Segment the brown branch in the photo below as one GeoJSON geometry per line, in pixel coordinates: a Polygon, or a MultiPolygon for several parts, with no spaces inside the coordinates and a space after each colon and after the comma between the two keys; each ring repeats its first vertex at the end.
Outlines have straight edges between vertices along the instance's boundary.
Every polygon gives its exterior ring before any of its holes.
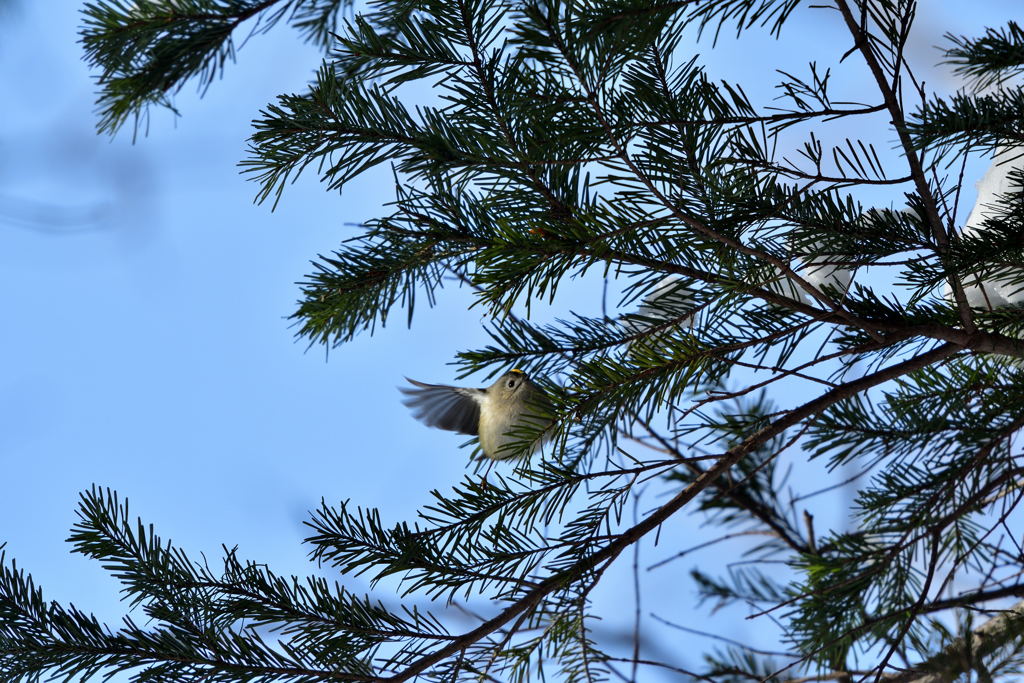
{"type": "Polygon", "coordinates": [[[878,674],[876,678],[876,683],[882,680],[883,672],[891,658],[899,649],[911,627],[923,608],[932,585],[940,558],[942,547],[941,536],[936,532],[932,538],[932,548],[927,568],[925,581],[918,598],[914,605],[910,608],[909,613],[904,620],[886,653],[877,668],[878,674]]]}
{"type": "MultiPolygon", "coordinates": [[[[859,176],[830,176],[819,173],[814,173],[797,168],[788,158],[782,159],[789,165],[732,157],[722,157],[718,160],[761,170],[769,170],[793,178],[808,180],[812,183],[827,183],[845,186],[868,185],[896,185],[905,183],[913,179],[909,175],[897,178],[867,178],[859,176]]],[[[848,265],[843,261],[841,265],[848,265]]]]}
{"type": "Polygon", "coordinates": [[[1024,600],[989,620],[981,626],[971,632],[969,641],[962,637],[955,640],[943,650],[917,665],[913,669],[885,676],[881,679],[886,683],[950,683],[960,674],[970,670],[973,662],[994,652],[1012,639],[1019,638],[1024,627],[1024,600]]]}
{"type": "Polygon", "coordinates": [[[829,108],[805,112],[787,112],[769,115],[751,116],[727,116],[705,119],[663,119],[644,121],[638,121],[639,125],[648,127],[665,126],[745,124],[758,123],[775,123],[785,121],[801,121],[814,118],[823,117],[831,119],[847,116],[875,113],[886,109],[885,103],[877,105],[853,109],[837,109],[829,108]]]}
{"type": "Polygon", "coordinates": [[[966,594],[953,598],[948,598],[931,602],[922,609],[921,614],[930,613],[957,607],[963,607],[982,602],[1010,597],[1024,598],[1024,584],[1013,585],[985,591],[981,590],[966,594]]]}
{"type": "MultiPolygon", "coordinates": [[[[949,239],[938,211],[937,201],[928,183],[922,162],[913,144],[906,123],[901,102],[893,86],[898,80],[895,72],[891,83],[887,78],[883,68],[872,50],[866,28],[854,15],[847,0],[836,0],[836,5],[855,41],[855,49],[859,50],[874,78],[885,103],[909,166],[911,176],[924,207],[940,257],[944,263],[948,260],[949,239]]],[[[951,275],[947,278],[951,286],[963,326],[969,332],[976,331],[973,315],[959,279],[951,275]]],[[[898,71],[898,65],[893,68],[898,71]]]]}
{"type": "MultiPolygon", "coordinates": [[[[745,490],[737,488],[729,482],[720,482],[716,484],[720,494],[727,497],[762,523],[779,539],[798,554],[808,553],[808,547],[783,521],[778,519],[773,509],[754,499],[745,490]]],[[[698,464],[680,452],[676,447],[655,431],[648,421],[634,413],[630,416],[641,424],[661,445],[677,458],[695,475],[699,477],[706,471],[698,464]]]]}

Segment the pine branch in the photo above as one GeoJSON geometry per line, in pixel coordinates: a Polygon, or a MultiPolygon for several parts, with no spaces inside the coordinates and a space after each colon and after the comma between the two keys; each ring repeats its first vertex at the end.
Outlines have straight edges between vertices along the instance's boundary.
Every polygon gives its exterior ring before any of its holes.
{"type": "Polygon", "coordinates": [[[666,503],[600,551],[589,556],[570,569],[547,578],[499,614],[466,633],[453,643],[417,661],[400,673],[384,679],[393,683],[408,680],[478,641],[536,606],[547,595],[560,588],[567,579],[611,561],[632,544],[658,527],[716,481],[751,451],[786,430],[835,403],[872,387],[953,355],[959,350],[953,344],[946,344],[921,355],[859,379],[846,383],[791,411],[725,452],[717,462],[666,503]]]}
{"type": "MultiPolygon", "coordinates": [[[[855,48],[860,51],[872,74],[890,115],[919,197],[929,224],[940,259],[944,260],[949,247],[949,238],[939,213],[937,201],[928,181],[923,165],[909,132],[900,100],[892,84],[898,82],[898,76],[895,72],[891,74],[891,83],[872,48],[866,29],[854,14],[847,0],[836,0],[836,4],[855,42],[855,48]]],[[[949,280],[963,327],[969,332],[975,332],[974,320],[961,283],[951,276],[949,280]]]]}
{"type": "Polygon", "coordinates": [[[137,128],[140,117],[150,105],[157,104],[173,109],[168,93],[177,91],[191,78],[198,77],[202,89],[207,88],[235,53],[230,37],[239,24],[279,4],[283,0],[178,0],[172,3],[150,0],[128,3],[115,0],[86,4],[81,40],[89,64],[102,70],[98,80],[101,89],[98,104],[101,116],[98,126],[100,132],[114,133],[131,117],[135,118],[137,128]]]}
{"type": "Polygon", "coordinates": [[[101,72],[97,79],[100,90],[97,104],[100,115],[98,131],[114,134],[130,119],[134,120],[135,132],[154,104],[176,112],[171,99],[189,80],[197,79],[200,92],[204,92],[236,56],[232,35],[244,22],[257,20],[250,35],[267,31],[290,13],[290,19],[311,40],[326,46],[340,11],[352,5],[350,0],[103,0],[85,3],[81,40],[87,63],[101,72]]]}
{"type": "Polygon", "coordinates": [[[947,100],[938,98],[923,102],[911,121],[907,122],[907,130],[918,148],[943,150],[968,144],[980,150],[994,150],[1001,144],[1024,141],[1024,130],[1019,117],[1020,108],[1024,103],[1024,88],[1004,88],[995,93],[980,95],[958,93],[947,100]]]}
{"type": "Polygon", "coordinates": [[[955,66],[954,72],[972,80],[973,87],[977,90],[998,86],[1024,71],[1024,31],[1015,21],[1009,21],[1004,29],[986,29],[984,37],[973,39],[948,33],[944,37],[955,45],[946,50],[947,63],[955,66]]]}
{"type": "MultiPolygon", "coordinates": [[[[810,548],[773,508],[761,501],[754,499],[748,490],[743,487],[742,481],[737,483],[732,481],[716,482],[716,488],[721,496],[728,498],[741,508],[749,512],[752,517],[759,521],[795,552],[802,554],[809,552],[810,548]]],[[[705,470],[701,465],[684,455],[678,448],[655,431],[649,422],[638,416],[633,416],[657,441],[663,449],[681,461],[690,470],[693,477],[698,478],[704,474],[705,470]]]]}
{"type": "Polygon", "coordinates": [[[970,633],[969,638],[959,638],[952,642],[941,652],[916,665],[910,670],[895,674],[887,675],[882,678],[887,683],[946,683],[974,669],[974,664],[989,656],[1010,642],[1019,639],[1024,631],[1024,602],[1020,602],[992,618],[970,633]]]}
{"type": "Polygon", "coordinates": [[[746,124],[761,123],[770,124],[786,122],[811,122],[820,118],[830,121],[841,117],[862,115],[880,112],[886,108],[885,104],[855,108],[828,108],[812,111],[798,111],[773,114],[738,116],[724,116],[716,118],[702,118],[649,120],[639,121],[641,125],[654,127],[659,126],[719,126],[731,124],[746,124]]]}
{"type": "MultiPolygon", "coordinates": [[[[139,662],[148,680],[314,679],[324,670],[356,680],[531,680],[532,675],[588,680],[620,673],[590,633],[589,597],[617,557],[675,515],[697,512],[714,524],[757,532],[747,565],[723,577],[694,573],[702,597],[723,601],[748,600],[776,619],[791,650],[782,661],[809,681],[893,676],[892,657],[925,660],[904,674],[925,675],[942,622],[923,616],[1018,595],[1021,549],[1006,520],[1023,498],[1013,449],[1022,425],[1019,358],[1024,357],[1024,319],[1019,306],[972,306],[982,285],[1024,285],[1019,235],[1024,202],[1018,173],[1006,174],[958,236],[952,220],[965,178],[944,178],[939,162],[1018,140],[1021,90],[928,99],[905,51],[917,4],[912,0],[838,0],[832,16],[847,29],[861,54],[882,104],[834,101],[829,66],[780,75],[781,107],[756,104],[738,83],[714,82],[686,51],[689,34],[760,26],[778,37],[798,0],[604,0],[584,3],[378,0],[335,32],[345,0],[118,0],[93,3],[83,36],[101,75],[102,125],[112,130],[170,99],[188,79],[207,87],[233,57],[232,32],[248,20],[259,31],[285,19],[322,47],[337,37],[308,92],[280,97],[257,120],[246,168],[261,185],[259,199],[279,200],[286,184],[314,164],[326,188],[335,191],[378,163],[391,163],[398,195],[389,215],[366,221],[355,238],[316,262],[295,315],[302,338],[334,346],[433,302],[452,273],[475,289],[478,304],[494,316],[489,346],[459,355],[463,374],[515,365],[539,377],[554,406],[552,458],[436,493],[416,523],[383,524],[379,511],[323,505],[312,520],[314,559],[430,598],[485,594],[500,605],[467,631],[403,604],[397,611],[317,579],[284,578],[228,552],[217,575],[128,518],[126,506],[90,493],[72,537],[77,550],[99,560],[123,582],[127,599],[150,621],[112,631],[70,608],[51,606],[13,566],[0,575],[0,672],[105,672],[139,662]],[[801,524],[780,499],[779,456],[799,450],[858,467],[857,529],[843,535],[801,524]],[[528,321],[534,302],[558,303],[569,279],[600,275],[622,310],[594,315],[559,310],[549,325],[528,321]],[[852,117],[876,130],[895,129],[906,171],[897,173],[868,140],[833,135],[829,123],[852,117]],[[677,494],[630,527],[621,521],[628,496],[656,477],[677,494]],[[794,410],[779,411],[753,394],[764,389],[822,393],[794,410]],[[915,190],[888,208],[865,208],[857,197],[905,182],[915,190]],[[405,86],[427,82],[440,105],[415,107],[405,86]],[[795,155],[776,152],[797,125],[810,129],[795,155]],[[642,459],[616,445],[625,435],[661,454],[642,459]],[[786,579],[769,578],[757,563],[784,561],[786,579]],[[902,99],[912,91],[923,104],[909,115],[902,99]]],[[[998,84],[1019,71],[1020,29],[1012,23],[979,39],[955,38],[946,58],[978,83],[998,84]]],[[[733,647],[708,654],[705,680],[777,679],[775,655],[733,647]]],[[[1017,667],[1022,656],[1012,637],[978,656],[969,628],[954,666],[994,678],[1017,667]]],[[[633,678],[645,662],[637,645],[630,660],[633,678]]]]}

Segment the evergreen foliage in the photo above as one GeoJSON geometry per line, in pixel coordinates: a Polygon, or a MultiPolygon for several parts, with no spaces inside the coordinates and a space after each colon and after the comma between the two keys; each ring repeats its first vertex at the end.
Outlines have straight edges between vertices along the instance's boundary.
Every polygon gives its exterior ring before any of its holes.
{"type": "Polygon", "coordinates": [[[985,220],[985,233],[962,234],[956,208],[964,179],[948,175],[968,157],[1024,143],[1023,92],[1013,79],[1024,69],[1024,32],[1014,22],[978,37],[947,36],[946,59],[969,83],[951,98],[929,93],[915,78],[905,48],[918,5],[912,0],[837,0],[823,8],[798,0],[378,0],[350,18],[343,0],[104,0],[86,4],[81,43],[99,74],[99,129],[112,133],[163,105],[187,82],[209,87],[234,54],[233,39],[243,25],[258,33],[285,19],[326,51],[308,91],[283,95],[258,116],[244,168],[259,185],[258,199],[278,202],[288,183],[312,165],[327,189],[337,189],[377,164],[390,163],[396,178],[395,203],[314,267],[294,315],[302,339],[332,347],[433,302],[451,277],[474,288],[480,306],[492,314],[491,345],[458,353],[462,373],[496,373],[515,365],[546,381],[557,411],[554,440],[543,457],[504,464],[440,493],[415,522],[387,523],[381,511],[325,502],[309,520],[311,557],[324,566],[400,591],[394,603],[351,593],[340,582],[279,576],[227,549],[215,568],[162,540],[110,490],[83,493],[70,543],[119,579],[134,615],[111,627],[72,607],[50,602],[15,561],[0,558],[0,678],[6,681],[75,680],[127,671],[138,681],[611,680],[1013,681],[1024,665],[1022,598],[1020,431],[1024,425],[1024,305],[971,306],[972,286],[996,274],[1024,283],[1024,191],[1006,192],[985,220]],[[745,604],[778,627],[783,651],[769,654],[740,643],[707,651],[702,664],[616,655],[595,636],[591,594],[612,564],[686,514],[720,529],[723,544],[757,538],[744,549],[749,562],[720,576],[694,569],[693,586],[706,601],[745,604]],[[781,72],[780,103],[756,102],[740,84],[714,80],[692,46],[697,35],[744,41],[752,31],[785,37],[788,23],[804,11],[847,30],[833,57],[865,69],[876,89],[867,104],[836,100],[831,72],[813,64],[804,76],[781,72]],[[858,471],[849,529],[816,528],[802,501],[787,497],[782,462],[799,468],[816,459],[831,472],[823,491],[858,471]],[[530,320],[531,302],[561,303],[560,284],[580,276],[609,282],[623,315],[564,312],[553,324],[530,320]],[[455,601],[477,597],[493,603],[468,629],[450,618],[455,601]],[[411,107],[406,89],[422,81],[436,88],[437,104],[411,107]],[[628,507],[648,484],[671,495],[653,499],[631,520],[628,507]],[[867,191],[891,193],[887,208],[866,203],[867,191]],[[897,142],[896,154],[872,146],[879,133],[897,142]],[[865,132],[863,140],[844,137],[852,122],[865,132]]]}

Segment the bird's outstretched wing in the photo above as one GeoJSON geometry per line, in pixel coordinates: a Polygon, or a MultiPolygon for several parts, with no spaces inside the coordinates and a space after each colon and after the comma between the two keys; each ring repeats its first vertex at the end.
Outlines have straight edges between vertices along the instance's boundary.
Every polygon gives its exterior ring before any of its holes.
{"type": "Polygon", "coordinates": [[[480,402],[484,394],[484,390],[423,383],[407,378],[413,387],[400,387],[400,391],[407,396],[402,402],[412,409],[414,417],[429,426],[469,435],[477,435],[480,415],[480,402]]]}

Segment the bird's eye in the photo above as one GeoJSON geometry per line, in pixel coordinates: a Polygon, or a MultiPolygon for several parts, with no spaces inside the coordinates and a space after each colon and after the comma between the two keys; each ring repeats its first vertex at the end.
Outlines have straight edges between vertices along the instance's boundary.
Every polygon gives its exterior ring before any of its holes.
{"type": "Polygon", "coordinates": [[[515,381],[513,380],[509,380],[507,386],[510,388],[514,388],[515,386],[515,381]]]}

